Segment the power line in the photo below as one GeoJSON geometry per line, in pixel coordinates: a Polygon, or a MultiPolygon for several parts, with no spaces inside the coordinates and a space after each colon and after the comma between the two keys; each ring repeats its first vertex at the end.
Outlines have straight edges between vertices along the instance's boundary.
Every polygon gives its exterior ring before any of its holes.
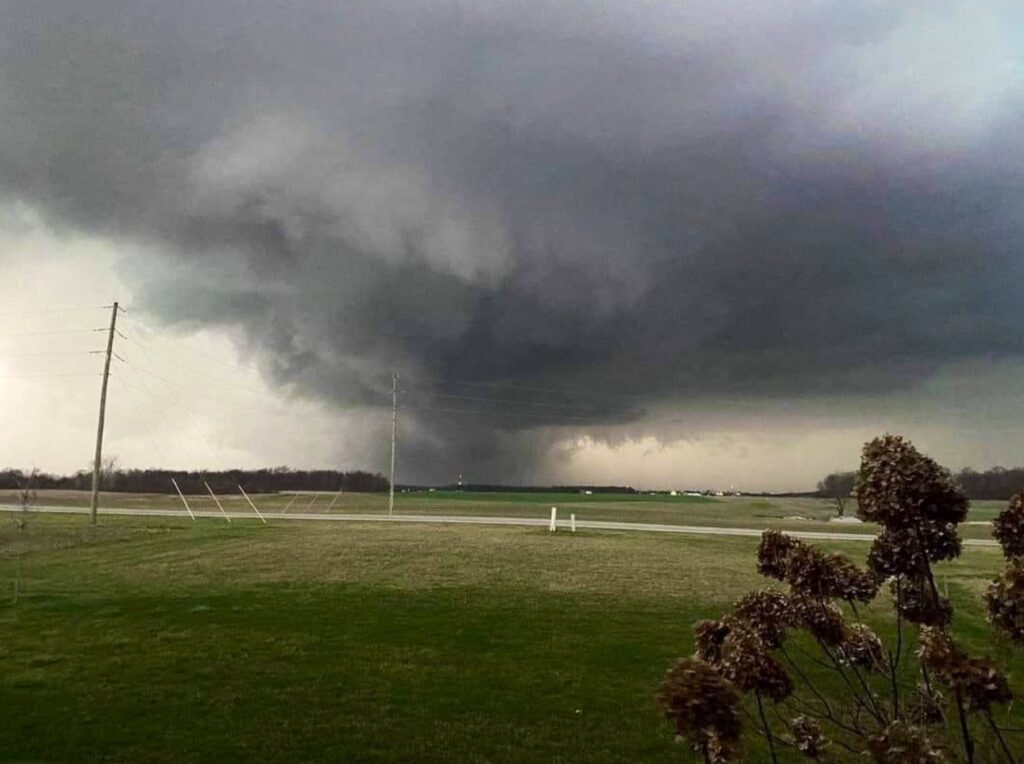
{"type": "Polygon", "coordinates": [[[439,382],[425,381],[419,384],[437,386],[442,384],[459,386],[493,388],[498,388],[531,392],[549,393],[567,395],[591,395],[597,397],[619,398],[646,401],[649,397],[641,395],[607,392],[584,388],[554,388],[525,386],[514,383],[496,382],[477,382],[446,378],[439,382]]]}
{"type": "Polygon", "coordinates": [[[137,323],[147,330],[154,333],[162,340],[181,347],[190,352],[231,369],[248,373],[251,372],[251,368],[228,362],[222,359],[197,349],[178,339],[171,337],[166,334],[166,330],[159,329],[137,317],[133,314],[126,312],[126,318],[137,323]]]}
{"type": "Polygon", "coordinates": [[[103,327],[102,329],[77,329],[55,330],[20,332],[6,333],[0,333],[0,337],[14,337],[29,336],[56,335],[86,333],[93,333],[99,331],[108,331],[103,327]]]}
{"type": "Polygon", "coordinates": [[[0,354],[0,358],[29,357],[52,356],[83,355],[88,355],[103,354],[103,350],[92,350],[90,351],[64,351],[42,352],[28,352],[22,353],[0,354]]]}
{"type": "MultiPolygon", "coordinates": [[[[570,404],[546,403],[545,402],[515,399],[490,398],[429,392],[408,391],[402,390],[411,394],[429,396],[435,398],[443,398],[479,402],[511,404],[544,408],[596,412],[596,408],[592,406],[588,407],[570,404]]],[[[635,411],[635,409],[628,409],[624,407],[617,407],[612,410],[625,411],[635,411]]],[[[606,406],[605,410],[609,410],[606,406]]]]}
{"type": "Polygon", "coordinates": [[[29,310],[25,311],[10,311],[0,312],[0,317],[48,314],[66,312],[73,312],[94,311],[110,309],[110,305],[105,306],[71,306],[29,310]]]}
{"type": "Polygon", "coordinates": [[[156,361],[175,366],[187,369],[192,373],[197,374],[217,383],[245,391],[262,397],[266,396],[266,392],[258,390],[233,382],[216,377],[205,372],[190,365],[164,358],[153,351],[148,349],[142,344],[128,337],[124,337],[125,340],[144,353],[151,362],[156,361]]]}
{"type": "Polygon", "coordinates": [[[4,375],[0,376],[0,379],[16,379],[39,378],[79,377],[99,377],[103,374],[98,372],[96,373],[92,373],[68,374],[64,373],[54,374],[37,374],[15,375],[4,375]]]}

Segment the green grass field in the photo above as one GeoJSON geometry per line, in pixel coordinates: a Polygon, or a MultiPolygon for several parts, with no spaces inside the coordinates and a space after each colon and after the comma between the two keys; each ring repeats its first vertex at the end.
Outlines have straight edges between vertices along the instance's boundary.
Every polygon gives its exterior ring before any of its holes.
{"type": "MultiPolygon", "coordinates": [[[[721,613],[744,591],[763,584],[753,569],[756,540],[631,533],[548,533],[541,529],[422,525],[219,522],[155,518],[107,518],[94,529],[79,516],[34,516],[21,534],[8,516],[0,520],[0,761],[243,761],[691,761],[690,754],[674,743],[652,700],[660,679],[674,657],[691,652],[693,621],[721,613]],[[15,606],[12,592],[19,567],[21,595],[15,606]]],[[[971,549],[939,575],[958,607],[959,634],[984,653],[994,650],[981,611],[980,592],[1001,561],[995,550],[971,549]]],[[[838,547],[860,560],[868,545],[850,541],[838,547]]],[[[1019,654],[1011,669],[1019,690],[1024,668],[1019,654]]],[[[746,760],[760,762],[763,752],[753,749],[746,760]]]]}
{"type": "MultiPolygon", "coordinates": [[[[830,531],[873,534],[877,529],[872,525],[848,525],[827,522],[835,513],[831,502],[814,498],[700,497],[634,494],[586,495],[576,494],[489,493],[422,491],[396,494],[396,512],[404,514],[501,516],[545,518],[552,505],[561,507],[563,517],[572,512],[581,520],[610,521],[766,529],[830,531]]],[[[257,495],[252,497],[260,508],[269,512],[279,512],[289,508],[288,512],[385,513],[387,508],[387,495],[347,493],[336,497],[332,494],[295,496],[287,494],[257,495]]],[[[183,510],[180,500],[175,495],[103,493],[101,506],[183,510]]],[[[980,501],[973,503],[969,522],[960,528],[964,538],[990,538],[989,522],[1005,507],[1005,502],[980,501]]],[[[69,491],[43,491],[38,493],[38,504],[84,507],[88,505],[88,493],[69,491]]],[[[208,495],[187,497],[193,509],[217,512],[217,507],[208,495]]],[[[224,496],[221,502],[232,511],[249,512],[249,507],[241,496],[224,496]]],[[[0,503],[17,503],[16,491],[0,491],[0,503]]],[[[849,515],[856,511],[852,500],[846,508],[849,515]]]]}

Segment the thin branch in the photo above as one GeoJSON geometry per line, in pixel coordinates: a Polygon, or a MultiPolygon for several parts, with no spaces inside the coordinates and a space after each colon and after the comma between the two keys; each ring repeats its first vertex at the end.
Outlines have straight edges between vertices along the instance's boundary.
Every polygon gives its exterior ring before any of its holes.
{"type": "Polygon", "coordinates": [[[1011,764],[1017,764],[1017,761],[1011,751],[999,728],[996,724],[989,709],[986,709],[984,714],[998,742],[1007,761],[1011,764]]]}
{"type": "Polygon", "coordinates": [[[778,764],[777,756],[774,745],[774,737],[771,732],[767,719],[764,712],[761,696],[759,691],[755,691],[755,698],[760,719],[768,742],[769,750],[773,764],[778,764]]]}

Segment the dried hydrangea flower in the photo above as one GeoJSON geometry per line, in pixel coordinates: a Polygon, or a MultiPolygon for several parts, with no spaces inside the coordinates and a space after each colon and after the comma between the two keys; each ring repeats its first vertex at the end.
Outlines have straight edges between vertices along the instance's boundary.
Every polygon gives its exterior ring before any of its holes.
{"type": "Polygon", "coordinates": [[[927,567],[927,563],[955,559],[961,554],[961,541],[954,525],[923,521],[913,528],[885,529],[875,538],[868,556],[868,567],[879,579],[897,575],[919,576],[927,567]]]}
{"type": "Polygon", "coordinates": [[[883,730],[869,737],[867,741],[868,749],[864,752],[871,756],[871,760],[877,764],[938,764],[946,760],[941,750],[933,745],[922,728],[897,719],[883,730]]]}
{"type": "Polygon", "coordinates": [[[781,665],[769,653],[764,644],[756,634],[750,631],[734,628],[723,643],[721,661],[718,668],[726,678],[744,692],[757,692],[777,702],[783,700],[792,694],[793,688],[792,680],[781,665]]]}
{"type": "Polygon", "coordinates": [[[895,605],[906,620],[922,626],[940,627],[949,625],[952,619],[953,611],[952,605],[948,599],[934,592],[928,582],[903,578],[898,581],[892,582],[891,587],[895,605]]]}
{"type": "Polygon", "coordinates": [[[813,719],[803,716],[797,716],[791,723],[790,727],[794,740],[794,744],[798,751],[808,758],[817,760],[827,746],[827,741],[822,734],[820,725],[813,719]]]}
{"type": "Polygon", "coordinates": [[[731,631],[731,627],[726,620],[702,620],[695,625],[695,635],[696,657],[711,664],[718,664],[721,659],[721,650],[723,642],[731,631]]]}
{"type": "Polygon", "coordinates": [[[987,711],[992,704],[1008,703],[1013,697],[1006,676],[990,661],[971,657],[946,634],[934,629],[925,628],[921,630],[918,652],[922,663],[930,669],[941,682],[960,695],[967,711],[987,711]]]}
{"type": "Polygon", "coordinates": [[[815,637],[828,646],[838,646],[843,642],[846,636],[847,630],[841,611],[831,603],[807,597],[792,597],[791,601],[793,605],[794,613],[800,624],[809,630],[815,637]]]}
{"type": "Polygon", "coordinates": [[[740,697],[735,688],[713,667],[699,659],[685,658],[677,661],[669,671],[661,686],[657,700],[665,715],[673,724],[678,736],[689,741],[697,751],[705,751],[717,761],[728,761],[736,758],[741,732],[739,713],[740,697]]]}
{"type": "Polygon", "coordinates": [[[1006,633],[1016,642],[1024,643],[1024,558],[1015,558],[1010,562],[1002,573],[991,582],[985,595],[989,618],[992,624],[1006,633]]]}
{"type": "Polygon", "coordinates": [[[1010,558],[1024,555],[1024,492],[1019,492],[1010,499],[1007,509],[1000,513],[993,522],[993,535],[998,541],[1002,547],[1005,555],[1010,558]]]}
{"type": "Polygon", "coordinates": [[[743,624],[743,628],[754,633],[768,648],[777,648],[782,644],[786,629],[795,625],[791,602],[785,594],[770,589],[749,593],[737,602],[729,620],[743,624]]]}
{"type": "Polygon", "coordinates": [[[804,546],[801,542],[777,531],[769,530],[763,533],[758,551],[758,572],[762,575],[784,581],[788,564],[788,556],[795,547],[804,546]]]}
{"type": "Polygon", "coordinates": [[[883,654],[883,646],[880,639],[873,631],[863,624],[853,624],[847,628],[845,636],[840,648],[843,656],[853,665],[870,670],[880,670],[884,667],[883,654]]]}
{"type": "Polygon", "coordinates": [[[870,602],[877,592],[877,583],[874,577],[859,568],[842,554],[825,554],[809,545],[798,543],[790,549],[785,561],[785,580],[797,592],[821,599],[839,598],[844,600],[870,602]]]}
{"type": "Polygon", "coordinates": [[[934,725],[944,723],[946,702],[945,698],[939,691],[924,684],[919,684],[907,700],[907,716],[913,723],[923,725],[934,725]]]}
{"type": "Polygon", "coordinates": [[[908,441],[898,436],[886,435],[865,444],[857,483],[858,515],[863,520],[875,522],[892,529],[911,527],[923,521],[945,524],[962,522],[967,513],[968,501],[947,470],[928,457],[922,454],[908,441]]]}

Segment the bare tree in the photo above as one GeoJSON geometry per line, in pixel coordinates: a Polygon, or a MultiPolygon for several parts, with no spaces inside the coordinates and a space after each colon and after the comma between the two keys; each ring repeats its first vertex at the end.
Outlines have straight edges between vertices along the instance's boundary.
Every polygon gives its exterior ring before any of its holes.
{"type": "Polygon", "coordinates": [[[857,473],[852,472],[838,472],[829,474],[818,483],[817,488],[818,493],[821,497],[831,499],[835,504],[838,517],[844,517],[846,503],[853,493],[857,473]]]}

